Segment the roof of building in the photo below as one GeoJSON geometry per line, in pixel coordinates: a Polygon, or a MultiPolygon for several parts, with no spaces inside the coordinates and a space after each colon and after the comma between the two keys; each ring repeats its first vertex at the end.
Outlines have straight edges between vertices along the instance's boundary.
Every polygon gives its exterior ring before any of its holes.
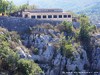
{"type": "Polygon", "coordinates": [[[46,12],[63,12],[63,10],[61,9],[36,9],[32,10],[24,10],[27,12],[37,13],[46,12]]]}

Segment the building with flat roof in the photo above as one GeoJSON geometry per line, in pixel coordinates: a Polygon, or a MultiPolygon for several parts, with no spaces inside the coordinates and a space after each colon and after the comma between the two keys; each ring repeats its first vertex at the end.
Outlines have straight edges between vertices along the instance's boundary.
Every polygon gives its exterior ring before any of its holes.
{"type": "Polygon", "coordinates": [[[39,19],[42,20],[55,20],[64,21],[68,21],[72,22],[72,14],[69,12],[63,12],[63,10],[61,9],[36,9],[32,10],[26,10],[22,12],[22,17],[25,18],[39,19]]]}

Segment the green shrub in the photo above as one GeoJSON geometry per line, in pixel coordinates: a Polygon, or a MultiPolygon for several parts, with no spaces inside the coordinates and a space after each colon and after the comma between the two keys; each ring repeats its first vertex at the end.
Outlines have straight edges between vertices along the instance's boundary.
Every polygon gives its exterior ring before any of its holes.
{"type": "Polygon", "coordinates": [[[18,43],[19,43],[20,37],[17,32],[13,31],[11,33],[10,31],[8,37],[12,38],[11,39],[11,41],[18,43]]]}
{"type": "Polygon", "coordinates": [[[0,61],[3,63],[0,64],[3,71],[4,70],[5,70],[9,72],[10,73],[12,73],[16,72],[17,66],[16,67],[17,63],[17,60],[18,62],[19,56],[15,53],[17,52],[15,52],[11,49],[8,47],[10,46],[4,45],[0,47],[0,61]]]}
{"type": "Polygon", "coordinates": [[[72,45],[72,40],[69,36],[67,41],[66,38],[62,36],[59,38],[61,38],[60,41],[60,48],[62,55],[68,58],[71,58],[73,55],[74,47],[72,45]]]}
{"type": "Polygon", "coordinates": [[[35,65],[34,61],[24,59],[20,59],[18,54],[14,51],[12,47],[10,47],[10,43],[12,41],[16,43],[17,43],[17,41],[16,37],[13,36],[17,36],[15,34],[11,37],[11,41],[9,42],[8,40],[9,36],[11,36],[8,32],[7,34],[9,35],[4,34],[0,34],[0,70],[1,70],[7,73],[7,75],[17,75],[15,74],[20,75],[37,75],[41,73],[42,73],[42,71],[40,67],[36,64],[35,65]],[[13,41],[12,39],[13,37],[13,41]]]}
{"type": "Polygon", "coordinates": [[[37,55],[38,55],[39,51],[38,48],[34,48],[33,51],[34,54],[37,55]]]}
{"type": "Polygon", "coordinates": [[[73,53],[73,46],[70,44],[66,44],[65,47],[64,51],[64,55],[69,58],[73,56],[72,51],[73,53]]]}
{"type": "Polygon", "coordinates": [[[90,41],[90,37],[89,32],[87,27],[89,26],[82,26],[80,30],[79,36],[81,41],[84,42],[89,42],[90,41]]]}
{"type": "Polygon", "coordinates": [[[86,43],[90,41],[90,36],[89,32],[94,28],[92,27],[91,27],[88,17],[84,15],[81,15],[80,19],[81,21],[80,22],[81,26],[79,34],[80,41],[83,43],[86,42],[86,43]]]}
{"type": "Polygon", "coordinates": [[[64,26],[64,30],[67,34],[71,34],[72,32],[72,23],[64,21],[62,24],[64,26]]]}
{"type": "Polygon", "coordinates": [[[0,40],[6,40],[6,36],[2,34],[0,34],[0,40]]]}
{"type": "Polygon", "coordinates": [[[40,67],[32,61],[24,59],[20,59],[18,62],[18,71],[22,73],[24,75],[40,75],[38,74],[43,73],[40,67]]]}

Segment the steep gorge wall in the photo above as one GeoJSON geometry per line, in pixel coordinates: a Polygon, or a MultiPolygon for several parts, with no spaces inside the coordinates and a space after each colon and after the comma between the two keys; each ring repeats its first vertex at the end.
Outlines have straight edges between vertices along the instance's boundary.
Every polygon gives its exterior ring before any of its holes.
{"type": "Polygon", "coordinates": [[[43,20],[37,20],[33,19],[35,20],[31,19],[22,18],[10,17],[0,17],[0,26],[6,28],[8,28],[6,29],[13,31],[11,30],[21,32],[28,29],[30,27],[37,25],[39,25],[47,23],[54,25],[57,25],[61,23],[61,21],[57,21],[43,20]]]}

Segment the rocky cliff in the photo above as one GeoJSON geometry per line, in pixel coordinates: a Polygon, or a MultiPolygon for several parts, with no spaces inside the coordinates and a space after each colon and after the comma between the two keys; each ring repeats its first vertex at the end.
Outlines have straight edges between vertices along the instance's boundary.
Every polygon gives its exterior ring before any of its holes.
{"type": "Polygon", "coordinates": [[[76,40],[72,38],[75,37],[76,33],[75,31],[73,32],[72,30],[71,34],[73,35],[70,35],[64,31],[66,29],[61,29],[65,27],[58,25],[59,26],[45,25],[43,25],[32,27],[29,35],[26,34],[21,38],[25,39],[22,41],[24,45],[30,49],[31,51],[31,59],[32,59],[37,63],[38,63],[45,73],[47,75],[67,75],[72,75],[76,74],[74,73],[75,71],[77,75],[78,72],[82,72],[78,74],[81,75],[86,75],[90,74],[91,75],[96,75],[94,74],[100,75],[99,70],[100,72],[100,63],[99,59],[100,53],[99,55],[100,50],[99,45],[99,34],[97,35],[98,34],[91,35],[91,48],[93,48],[91,52],[90,50],[91,53],[87,52],[89,51],[84,50],[83,46],[81,44],[77,44],[80,42],[76,42],[76,40]],[[65,37],[69,35],[71,38],[70,39],[72,47],[72,48],[68,48],[71,46],[63,45],[66,47],[64,49],[60,47],[64,44],[62,43],[67,43],[64,41],[69,41],[67,37],[65,37]],[[89,57],[89,55],[92,55],[92,57],[89,57]],[[72,73],[72,74],[70,73],[71,71],[72,73]],[[72,49],[72,51],[70,50],[72,49]]]}
{"type": "MultiPolygon", "coordinates": [[[[100,33],[91,35],[90,41],[91,47],[91,51],[89,51],[85,48],[84,48],[82,43],[81,45],[81,42],[78,37],[79,33],[78,35],[79,30],[76,29],[71,26],[71,24],[68,24],[68,26],[64,25],[61,24],[61,25],[54,26],[49,24],[44,24],[46,25],[39,25],[31,27],[29,29],[27,33],[24,33],[24,32],[20,34],[20,40],[17,41],[19,42],[18,46],[13,46],[16,44],[12,42],[12,47],[16,48],[17,52],[20,56],[20,58],[22,58],[32,60],[39,65],[43,72],[44,72],[43,75],[100,75],[100,47],[99,38],[100,38],[99,34],[100,33]],[[90,54],[91,56],[91,57],[89,56],[90,54]]],[[[14,34],[12,38],[15,38],[14,34]]],[[[3,34],[1,31],[0,34],[3,34]]],[[[86,41],[88,40],[86,39],[85,39],[86,41]]],[[[9,37],[8,39],[10,39],[9,37]]],[[[6,31],[5,32],[6,34],[6,31]]]]}

